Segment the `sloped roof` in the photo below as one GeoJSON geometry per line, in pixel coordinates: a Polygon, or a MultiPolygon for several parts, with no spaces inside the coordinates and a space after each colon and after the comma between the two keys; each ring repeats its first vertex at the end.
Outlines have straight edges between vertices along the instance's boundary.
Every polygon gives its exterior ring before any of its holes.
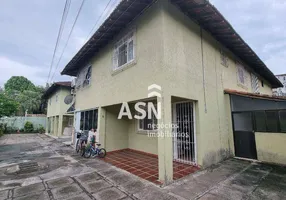
{"type": "Polygon", "coordinates": [[[42,97],[42,98],[46,99],[50,97],[58,88],[62,87],[66,88],[71,89],[71,81],[63,81],[61,82],[56,82],[51,85],[45,92],[42,97]]]}
{"type": "MultiPolygon", "coordinates": [[[[271,84],[273,88],[282,87],[282,84],[257,55],[232,27],[231,25],[213,5],[207,0],[170,0],[171,3],[175,5],[184,13],[197,23],[203,28],[210,33],[222,44],[252,68],[255,72],[263,77],[271,84]]],[[[72,76],[76,76],[79,69],[83,67],[89,59],[97,54],[110,40],[130,23],[133,19],[139,15],[156,0],[122,0],[118,6],[114,10],[111,14],[93,35],[65,67],[61,74],[64,74],[72,76]]]]}

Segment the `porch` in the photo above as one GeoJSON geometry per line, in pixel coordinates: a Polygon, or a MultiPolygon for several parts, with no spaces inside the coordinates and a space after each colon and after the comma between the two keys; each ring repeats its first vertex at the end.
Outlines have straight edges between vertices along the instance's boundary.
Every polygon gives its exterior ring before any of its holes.
{"type": "Polygon", "coordinates": [[[71,136],[72,132],[73,122],[73,115],[69,114],[65,115],[61,115],[51,116],[47,117],[46,130],[47,133],[51,135],[56,137],[65,136],[71,136]]]}
{"type": "MultiPolygon", "coordinates": [[[[109,152],[106,157],[102,159],[106,162],[137,176],[154,183],[160,185],[163,183],[159,181],[158,166],[158,156],[156,155],[138,151],[130,149],[123,149],[117,151],[109,152]]],[[[176,180],[195,172],[199,169],[197,166],[181,163],[173,161],[173,169],[174,171],[173,176],[173,180],[176,180]]]]}
{"type": "Polygon", "coordinates": [[[139,100],[128,103],[130,111],[130,116],[124,116],[119,119],[119,114],[122,108],[122,104],[107,106],[98,108],[98,129],[100,142],[107,151],[107,157],[103,160],[120,168],[143,178],[154,183],[159,184],[163,183],[166,184],[183,177],[198,170],[197,163],[196,145],[195,124],[195,102],[188,99],[170,96],[164,98],[163,102],[161,98],[152,98],[139,100]],[[152,114],[152,118],[136,119],[133,117],[138,113],[134,105],[138,102],[142,102],[151,103],[155,105],[160,105],[162,110],[161,118],[156,118],[152,114]]]}

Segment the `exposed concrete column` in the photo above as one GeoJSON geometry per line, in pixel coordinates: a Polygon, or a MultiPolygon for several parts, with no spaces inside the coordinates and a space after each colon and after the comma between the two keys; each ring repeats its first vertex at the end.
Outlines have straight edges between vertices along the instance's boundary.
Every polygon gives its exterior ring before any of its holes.
{"type": "Polygon", "coordinates": [[[103,148],[106,148],[105,137],[106,139],[106,112],[105,108],[99,107],[98,110],[98,123],[97,130],[99,134],[98,133],[99,137],[99,141],[103,148]]]}
{"type": "Polygon", "coordinates": [[[46,119],[46,123],[45,132],[48,133],[49,133],[49,122],[50,120],[48,116],[46,119]]]}
{"type": "Polygon", "coordinates": [[[59,115],[58,120],[58,132],[57,136],[59,137],[63,135],[63,115],[59,115]]]}
{"type": "Polygon", "coordinates": [[[54,118],[53,117],[49,117],[50,121],[51,128],[50,133],[51,134],[53,135],[54,133],[54,118]]]}
{"type": "Polygon", "coordinates": [[[55,116],[53,117],[54,123],[54,128],[53,135],[56,136],[57,136],[58,129],[58,125],[57,120],[58,122],[57,116],[55,116]]]}
{"type": "Polygon", "coordinates": [[[161,103],[161,119],[158,120],[158,155],[159,177],[159,181],[164,182],[162,183],[166,184],[170,183],[173,179],[173,148],[172,141],[173,143],[172,132],[172,110],[171,97],[170,95],[166,95],[161,97],[157,97],[158,105],[161,103]]]}

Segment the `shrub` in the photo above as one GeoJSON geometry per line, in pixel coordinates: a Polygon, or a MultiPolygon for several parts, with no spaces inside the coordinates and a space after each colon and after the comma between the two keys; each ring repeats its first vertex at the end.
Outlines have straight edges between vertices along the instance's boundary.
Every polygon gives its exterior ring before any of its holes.
{"type": "Polygon", "coordinates": [[[45,133],[45,128],[41,125],[39,125],[39,127],[38,131],[40,134],[45,133]]]}
{"type": "Polygon", "coordinates": [[[27,133],[32,133],[34,130],[33,123],[28,121],[27,121],[24,126],[24,131],[27,133]]]}
{"type": "Polygon", "coordinates": [[[7,124],[5,123],[0,123],[0,130],[2,133],[3,134],[7,133],[7,124]]]}

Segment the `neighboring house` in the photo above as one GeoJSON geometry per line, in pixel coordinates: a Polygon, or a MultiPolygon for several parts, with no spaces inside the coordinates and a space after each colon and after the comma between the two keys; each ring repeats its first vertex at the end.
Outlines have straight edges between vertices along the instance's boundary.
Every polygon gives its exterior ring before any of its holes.
{"type": "MultiPolygon", "coordinates": [[[[205,167],[209,166],[231,156],[251,157],[257,159],[251,153],[256,150],[254,136],[254,128],[250,128],[243,132],[244,125],[251,123],[246,127],[252,127],[252,120],[248,117],[252,115],[252,104],[248,103],[255,98],[261,98],[273,100],[272,93],[272,88],[282,87],[280,82],[253,51],[235,31],[219,11],[207,1],[157,0],[123,0],[98,30],[65,67],[61,74],[77,77],[75,85],[76,96],[75,101],[75,130],[88,130],[94,127],[99,133],[101,142],[108,152],[124,149],[133,149],[158,156],[159,164],[159,180],[166,183],[173,180],[173,160],[205,167]],[[118,119],[118,115],[123,102],[128,102],[133,116],[136,112],[132,109],[134,104],[141,101],[154,103],[162,106],[160,119],[118,119]],[[232,115],[235,110],[232,106],[240,102],[235,97],[244,96],[243,100],[244,106],[248,107],[248,115],[241,118],[242,130],[236,126],[234,130],[242,131],[245,138],[242,142],[233,129],[232,115]],[[151,132],[164,133],[187,133],[188,137],[178,135],[172,138],[165,135],[158,137],[149,137],[151,132]],[[155,86],[149,89],[161,93],[155,97],[148,97],[148,86],[156,84],[162,87],[155,86]],[[246,154],[240,154],[241,144],[246,145],[246,154]],[[165,126],[153,127],[157,124],[165,126]],[[172,128],[169,124],[177,126],[172,128]]],[[[256,145],[267,153],[269,146],[264,146],[264,141],[273,135],[267,133],[263,139],[262,146],[256,145]]],[[[278,134],[276,142],[285,141],[286,136],[278,134]]],[[[282,100],[280,109],[286,106],[282,100]]],[[[241,117],[234,114],[234,120],[241,117]]],[[[265,111],[263,105],[259,110],[265,111]]],[[[264,121],[263,114],[260,119],[264,121]]],[[[276,123],[276,118],[271,122],[276,123]]]]}
{"type": "Polygon", "coordinates": [[[71,84],[70,80],[65,82],[56,82],[51,85],[45,92],[43,96],[43,98],[47,99],[47,121],[46,132],[54,136],[59,137],[65,135],[71,135],[73,124],[73,114],[67,113],[68,109],[72,106],[72,101],[70,104],[66,104],[64,101],[66,97],[71,95],[71,84]]]}
{"type": "Polygon", "coordinates": [[[280,80],[283,85],[284,86],[276,89],[273,89],[273,94],[277,96],[286,96],[286,74],[279,74],[281,75],[276,75],[276,77],[280,80]]]}

